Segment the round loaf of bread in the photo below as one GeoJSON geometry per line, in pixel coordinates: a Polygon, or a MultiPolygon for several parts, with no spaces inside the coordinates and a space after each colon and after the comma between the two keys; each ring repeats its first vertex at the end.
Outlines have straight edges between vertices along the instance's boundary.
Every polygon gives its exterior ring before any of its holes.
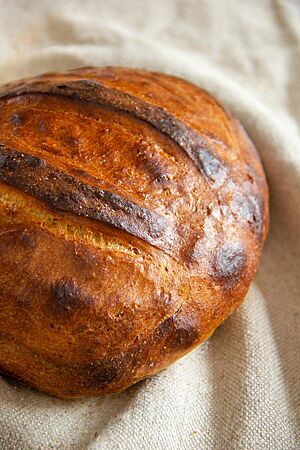
{"type": "Polygon", "coordinates": [[[40,390],[61,398],[101,395],[120,391],[146,377],[153,375],[191,350],[210,335],[242,302],[256,270],[268,227],[268,188],[261,163],[254,146],[239,122],[208,93],[182,79],[164,74],[122,68],[105,67],[79,69],[61,73],[49,73],[0,86],[0,371],[40,390]]]}

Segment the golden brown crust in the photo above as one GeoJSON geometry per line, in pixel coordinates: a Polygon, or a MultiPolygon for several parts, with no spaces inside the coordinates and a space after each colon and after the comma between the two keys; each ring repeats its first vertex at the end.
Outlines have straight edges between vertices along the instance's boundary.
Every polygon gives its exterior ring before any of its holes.
{"type": "Polygon", "coordinates": [[[183,80],[167,75],[122,68],[103,67],[79,69],[67,72],[48,74],[3,85],[0,91],[0,370],[50,394],[66,398],[117,392],[167,366],[207,338],[243,300],[255,272],[268,228],[268,190],[264,173],[256,150],[237,120],[206,92],[183,80]]]}

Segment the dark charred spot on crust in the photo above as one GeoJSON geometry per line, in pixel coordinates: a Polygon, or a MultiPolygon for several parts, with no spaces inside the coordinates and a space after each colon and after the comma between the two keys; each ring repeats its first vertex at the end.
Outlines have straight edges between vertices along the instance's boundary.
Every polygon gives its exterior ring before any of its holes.
{"type": "Polygon", "coordinates": [[[154,333],[152,339],[154,343],[161,342],[162,344],[161,353],[167,353],[169,348],[174,351],[187,349],[194,345],[200,339],[200,330],[197,321],[193,317],[183,316],[179,310],[171,317],[170,317],[160,324],[154,333]]]}
{"type": "Polygon", "coordinates": [[[114,366],[108,366],[98,370],[98,374],[97,372],[97,381],[101,384],[106,384],[111,382],[117,379],[119,374],[118,367],[114,366]]]}
{"type": "Polygon", "coordinates": [[[14,115],[13,113],[10,119],[10,122],[15,126],[19,126],[23,123],[23,119],[22,115],[18,113],[14,113],[14,115]]]}
{"type": "Polygon", "coordinates": [[[212,187],[217,188],[221,186],[224,182],[226,177],[226,169],[223,163],[206,148],[198,148],[195,153],[198,164],[198,166],[205,177],[210,183],[212,187]]]}
{"type": "Polygon", "coordinates": [[[81,287],[77,285],[75,281],[71,279],[62,279],[54,283],[51,287],[51,291],[50,302],[48,305],[48,309],[50,309],[52,315],[58,319],[66,319],[71,317],[75,313],[83,308],[88,307],[92,307],[94,303],[93,296],[83,291],[81,287]]]}
{"type": "Polygon", "coordinates": [[[118,381],[125,372],[124,362],[122,359],[113,361],[111,360],[97,362],[89,364],[87,364],[84,368],[85,375],[83,383],[86,383],[88,388],[93,388],[97,389],[108,384],[113,383],[118,381]]]}
{"type": "Polygon", "coordinates": [[[240,279],[246,266],[247,258],[245,250],[241,243],[237,242],[233,242],[231,243],[226,243],[223,247],[219,249],[214,259],[212,270],[212,277],[218,281],[224,282],[225,286],[232,287],[236,282],[240,281],[240,279]]]}
{"type": "Polygon", "coordinates": [[[37,242],[37,238],[35,234],[35,233],[24,230],[20,235],[20,239],[23,245],[28,248],[33,248],[36,246],[37,242]]]}
{"type": "Polygon", "coordinates": [[[199,330],[198,323],[192,317],[182,316],[180,314],[176,314],[173,318],[173,324],[174,330],[172,336],[171,335],[170,347],[180,350],[181,349],[187,349],[193,345],[198,341],[200,335],[199,330]]]}
{"type": "Polygon", "coordinates": [[[259,239],[261,238],[263,229],[263,207],[261,199],[257,195],[251,194],[246,197],[242,194],[238,193],[233,196],[233,199],[231,205],[232,210],[235,215],[242,221],[249,224],[256,232],[259,239]]]}

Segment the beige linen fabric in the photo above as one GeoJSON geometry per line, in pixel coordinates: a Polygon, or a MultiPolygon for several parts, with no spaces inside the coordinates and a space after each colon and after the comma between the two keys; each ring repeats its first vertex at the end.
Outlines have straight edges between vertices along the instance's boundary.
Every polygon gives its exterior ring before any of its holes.
{"type": "Polygon", "coordinates": [[[38,449],[126,449],[205,450],[258,449],[287,450],[300,448],[299,423],[300,401],[299,364],[300,334],[299,316],[300,284],[300,0],[247,0],[180,0],[168,1],[158,0],[16,1],[0,0],[0,82],[53,70],[60,70],[87,65],[123,65],[164,71],[182,76],[208,89],[238,115],[260,151],[269,181],[271,193],[271,228],[258,273],[243,306],[204,344],[162,373],[131,388],[122,394],[104,398],[61,401],[0,379],[0,448],[17,450],[38,449]]]}

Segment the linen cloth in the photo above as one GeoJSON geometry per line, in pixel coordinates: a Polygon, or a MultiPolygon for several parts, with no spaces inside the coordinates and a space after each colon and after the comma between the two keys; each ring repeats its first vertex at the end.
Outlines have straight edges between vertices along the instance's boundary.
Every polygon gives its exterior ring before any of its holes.
{"type": "Polygon", "coordinates": [[[0,378],[0,448],[17,450],[38,449],[123,449],[127,450],[180,449],[228,450],[243,449],[299,449],[300,390],[299,373],[300,325],[299,321],[300,279],[300,8],[300,1],[266,0],[243,1],[235,0],[153,0],[149,1],[119,0],[10,1],[0,0],[0,82],[49,71],[61,70],[87,65],[123,65],[167,72],[181,76],[209,90],[239,117],[259,150],[266,170],[271,192],[271,227],[257,275],[244,303],[214,334],[208,341],[172,366],[151,379],[141,382],[121,394],[100,398],[62,401],[0,378]]]}

